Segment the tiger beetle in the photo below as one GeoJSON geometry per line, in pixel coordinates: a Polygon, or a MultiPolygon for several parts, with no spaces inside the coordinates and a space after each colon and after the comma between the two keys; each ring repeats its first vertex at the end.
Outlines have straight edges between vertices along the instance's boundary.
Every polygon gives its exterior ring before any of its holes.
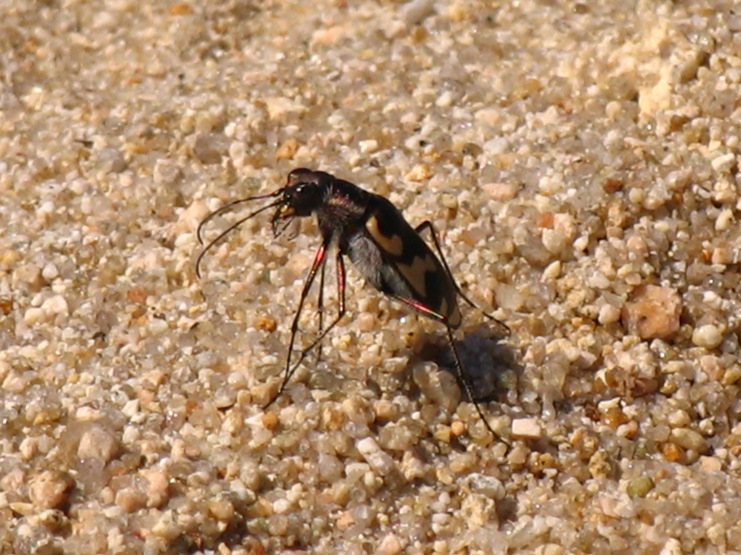
{"type": "MultiPolygon", "coordinates": [[[[242,204],[267,199],[276,199],[240,219],[206,244],[196,260],[196,275],[201,278],[200,266],[205,254],[231,232],[246,221],[271,208],[276,208],[270,220],[274,236],[279,236],[293,219],[315,215],[322,240],[303,287],[292,324],[282,383],[277,392],[263,408],[268,408],[282,393],[302,361],[338,323],[346,312],[345,296],[346,284],[344,257],[347,256],[367,281],[380,291],[445,326],[454,360],[457,377],[487,428],[497,438],[476,399],[471,383],[465,375],[453,334],[463,321],[457,300],[458,296],[476,310],[476,305],[463,293],[455,281],[444,256],[433,224],[429,220],[412,229],[399,210],[387,199],[325,172],[299,168],[290,172],[285,186],[271,193],[236,200],[209,214],[197,227],[198,242],[203,245],[203,229],[210,220],[242,204]],[[319,334],[293,361],[294,346],[304,303],[315,281],[318,272],[321,278],[317,303],[319,334]],[[327,257],[330,252],[334,254],[336,265],[336,284],[338,295],[338,313],[326,329],[322,329],[324,274],[327,257]],[[429,229],[439,259],[419,234],[429,229]]],[[[485,316],[501,325],[510,334],[508,326],[482,310],[485,316]]]]}

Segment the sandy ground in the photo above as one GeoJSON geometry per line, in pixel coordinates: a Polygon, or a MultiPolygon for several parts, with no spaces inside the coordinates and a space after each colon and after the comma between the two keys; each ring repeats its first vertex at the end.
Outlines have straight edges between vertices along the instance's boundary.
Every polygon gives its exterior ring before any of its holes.
{"type": "MultiPolygon", "coordinates": [[[[164,3],[0,0],[0,552],[17,554],[262,553],[424,554],[485,553],[741,553],[739,351],[740,284],[739,159],[741,17],[725,1],[499,2],[260,2],[164,3]],[[274,239],[267,212],[249,221],[204,257],[202,279],[195,277],[196,226],[208,213],[234,198],[277,190],[293,167],[320,168],[389,198],[414,226],[429,218],[441,233],[448,262],[468,297],[511,327],[511,337],[498,342],[494,324],[463,304],[465,323],[457,333],[469,381],[491,400],[481,405],[498,438],[493,438],[452,377],[443,326],[414,315],[364,284],[355,268],[348,267],[348,314],[294,375],[284,395],[266,411],[261,408],[278,387],[300,290],[320,239],[309,218],[274,239]]],[[[300,321],[299,345],[310,343],[317,329],[315,292],[300,321]]],[[[327,318],[335,311],[334,265],[327,266],[327,318]]],[[[210,221],[205,233],[210,240],[240,215],[210,221]]]]}

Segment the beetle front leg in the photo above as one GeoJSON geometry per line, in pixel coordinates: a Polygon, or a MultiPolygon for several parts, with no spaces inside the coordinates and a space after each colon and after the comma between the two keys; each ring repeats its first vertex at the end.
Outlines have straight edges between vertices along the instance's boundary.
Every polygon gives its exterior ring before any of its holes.
{"type": "MultiPolygon", "coordinates": [[[[326,255],[329,244],[329,240],[325,240],[317,252],[301,293],[299,302],[291,327],[291,332],[285,366],[283,380],[277,392],[262,409],[267,409],[282,393],[286,387],[298,364],[291,366],[291,361],[293,348],[298,330],[299,322],[305,301],[310,291],[318,270],[321,268],[322,272],[326,261],[326,255]]],[[[304,350],[298,362],[300,362],[308,351],[304,350]]]]}
{"type": "Polygon", "coordinates": [[[319,344],[324,338],[338,323],[345,314],[346,310],[345,296],[346,288],[346,280],[344,260],[339,250],[336,256],[336,279],[338,295],[338,311],[337,315],[329,325],[315,340],[302,350],[298,360],[294,364],[289,373],[289,377],[295,372],[297,368],[309,352],[319,344]]]}

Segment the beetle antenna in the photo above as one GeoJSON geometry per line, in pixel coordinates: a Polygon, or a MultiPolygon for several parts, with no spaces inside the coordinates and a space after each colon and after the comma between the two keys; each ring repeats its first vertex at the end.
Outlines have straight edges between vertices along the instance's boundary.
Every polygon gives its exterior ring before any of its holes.
{"type": "MultiPolygon", "coordinates": [[[[246,221],[271,208],[273,208],[281,204],[283,200],[277,200],[247,215],[228,227],[206,245],[197,258],[195,266],[196,271],[196,275],[200,280],[201,276],[200,268],[202,260],[207,252],[230,233],[241,225],[246,221]]],[[[278,192],[260,196],[247,198],[232,202],[213,212],[200,223],[197,231],[199,242],[203,244],[201,234],[202,226],[215,216],[225,212],[237,205],[253,200],[257,200],[276,196],[281,193],[278,192]]]]}
{"type": "Polygon", "coordinates": [[[249,202],[278,196],[282,193],[282,189],[279,189],[272,193],[238,199],[223,206],[212,212],[199,223],[197,230],[197,237],[200,245],[204,245],[203,236],[203,229],[207,223],[214,218],[231,210],[236,206],[249,202]]]}

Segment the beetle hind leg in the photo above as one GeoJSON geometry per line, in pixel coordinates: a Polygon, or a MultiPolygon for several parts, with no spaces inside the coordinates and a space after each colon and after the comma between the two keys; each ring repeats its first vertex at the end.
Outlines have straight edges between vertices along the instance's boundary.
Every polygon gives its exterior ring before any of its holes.
{"type": "Polygon", "coordinates": [[[453,329],[446,325],[449,345],[453,355],[456,375],[460,384],[463,388],[470,401],[474,406],[478,414],[485,426],[495,439],[500,439],[506,443],[509,443],[492,429],[474,393],[474,389],[469,379],[464,372],[460,355],[458,349],[455,344],[455,339],[453,335],[453,329]]]}
{"type": "Polygon", "coordinates": [[[444,268],[455,288],[457,294],[471,307],[476,310],[481,312],[488,319],[495,322],[504,330],[507,337],[511,335],[511,330],[508,325],[480,308],[464,294],[454,277],[442,250],[437,231],[431,221],[427,220],[416,227],[415,230],[419,235],[426,229],[428,229],[432,238],[435,248],[444,268]]]}

